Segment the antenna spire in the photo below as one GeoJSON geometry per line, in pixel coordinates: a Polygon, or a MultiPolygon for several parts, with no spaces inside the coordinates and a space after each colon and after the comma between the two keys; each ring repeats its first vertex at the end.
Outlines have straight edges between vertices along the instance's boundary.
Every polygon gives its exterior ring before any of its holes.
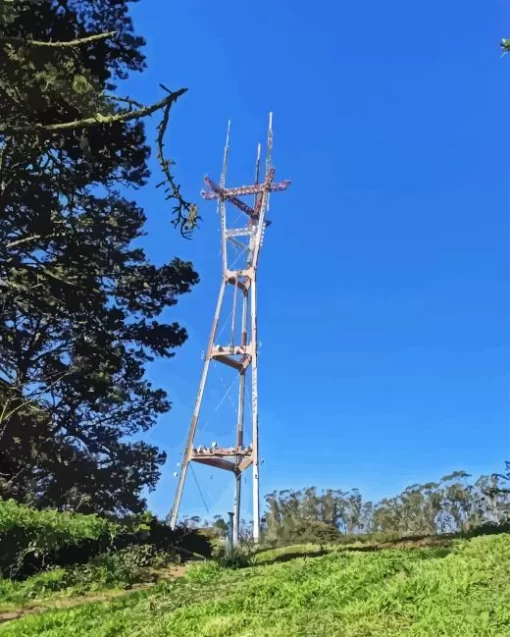
{"type": "Polygon", "coordinates": [[[220,184],[223,188],[225,187],[227,171],[228,158],[230,138],[231,122],[229,118],[227,125],[227,129],[226,140],[224,148],[222,171],[220,180],[220,184]]]}
{"type": "MultiPolygon", "coordinates": [[[[266,163],[266,180],[272,168],[272,159],[273,137],[273,113],[270,111],[269,116],[268,133],[267,140],[266,163]]],[[[270,195],[268,190],[267,194],[266,207],[266,212],[269,211],[270,205],[270,195]]]]}

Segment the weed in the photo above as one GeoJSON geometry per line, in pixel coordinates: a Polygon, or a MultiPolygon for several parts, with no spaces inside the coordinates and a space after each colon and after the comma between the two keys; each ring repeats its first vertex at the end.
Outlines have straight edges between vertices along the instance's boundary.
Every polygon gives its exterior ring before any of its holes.
{"type": "Polygon", "coordinates": [[[200,583],[210,582],[218,578],[221,574],[222,569],[218,561],[208,561],[196,564],[190,567],[186,575],[186,579],[191,582],[200,583]]]}

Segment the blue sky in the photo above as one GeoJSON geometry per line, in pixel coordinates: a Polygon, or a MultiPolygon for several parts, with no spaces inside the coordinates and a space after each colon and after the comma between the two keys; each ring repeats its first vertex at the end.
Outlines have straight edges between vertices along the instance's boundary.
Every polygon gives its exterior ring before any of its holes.
{"type": "MultiPolygon", "coordinates": [[[[173,111],[168,146],[177,163],[176,174],[189,198],[198,200],[204,174],[219,177],[227,119],[232,118],[230,186],[251,181],[256,142],[264,140],[268,111],[274,112],[276,178],[292,178],[291,189],[272,198],[271,225],[263,246],[259,281],[260,405],[262,491],[309,486],[361,489],[369,499],[392,495],[409,484],[438,478],[456,468],[477,474],[499,470],[510,455],[509,363],[510,359],[509,148],[510,59],[501,59],[497,43],[510,32],[510,11],[503,2],[458,0],[415,3],[402,0],[353,2],[283,0],[251,2],[192,0],[172,2],[142,0],[133,10],[136,30],[147,39],[148,72],[129,79],[129,93],[148,102],[160,98],[159,81],[174,89],[190,87],[173,111]]],[[[160,192],[149,187],[136,195],[149,216],[145,246],[159,264],[175,255],[194,260],[202,283],[167,316],[188,328],[190,338],[173,360],[154,363],[150,376],[170,393],[174,406],[147,437],[170,454],[159,487],[149,498],[150,507],[163,516],[171,505],[176,484],[173,476],[187,433],[220,280],[219,233],[214,204],[201,203],[202,227],[191,242],[184,242],[172,228],[160,192]]],[[[210,514],[231,509],[232,483],[207,469],[197,473],[210,514]]],[[[207,514],[191,475],[183,503],[183,513],[207,514]]],[[[213,424],[209,437],[227,441],[230,425],[213,424]]],[[[248,488],[245,509],[252,505],[248,488]]],[[[203,411],[212,410],[214,395],[203,411]]]]}

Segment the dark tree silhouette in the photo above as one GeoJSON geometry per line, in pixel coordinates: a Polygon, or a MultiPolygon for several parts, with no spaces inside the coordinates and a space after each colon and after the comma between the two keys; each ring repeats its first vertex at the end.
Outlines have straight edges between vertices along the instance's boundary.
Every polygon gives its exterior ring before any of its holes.
{"type": "Polygon", "coordinates": [[[43,506],[105,512],[138,511],[144,507],[141,491],[155,487],[165,457],[156,447],[129,439],[149,429],[170,404],[164,391],[153,387],[145,376],[145,365],[156,357],[169,357],[186,339],[186,331],[176,323],[159,322],[158,317],[199,280],[190,263],[177,259],[158,267],[150,262],[142,249],[132,244],[144,234],[145,213],[120,189],[144,187],[149,177],[144,119],[152,115],[160,117],[156,150],[164,175],[164,187],[175,205],[172,220],[186,234],[197,221],[196,208],[183,199],[170,171],[172,162],[164,157],[163,141],[171,107],[184,90],[172,92],[165,88],[161,102],[147,106],[116,95],[117,83],[131,72],[144,70],[143,39],[135,35],[129,14],[129,0],[58,0],[43,2],[0,0],[0,283],[0,495],[43,506]]]}

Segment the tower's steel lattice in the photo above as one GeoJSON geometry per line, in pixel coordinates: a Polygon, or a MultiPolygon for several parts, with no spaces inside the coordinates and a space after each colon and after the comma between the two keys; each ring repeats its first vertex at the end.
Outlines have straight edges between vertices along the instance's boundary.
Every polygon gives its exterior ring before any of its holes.
{"type": "Polygon", "coordinates": [[[290,180],[274,182],[275,171],[271,159],[273,142],[272,117],[270,113],[269,121],[264,179],[260,181],[261,148],[258,144],[254,185],[226,189],[226,180],[230,135],[230,121],[228,127],[220,183],[216,184],[209,177],[205,178],[207,189],[200,192],[204,200],[217,200],[221,225],[222,278],[210,336],[182,463],[174,502],[170,517],[171,527],[176,526],[187,473],[190,462],[196,462],[232,472],[235,478],[234,511],[234,543],[238,543],[239,533],[242,473],[251,466],[253,471],[253,540],[258,543],[260,531],[258,385],[257,308],[257,268],[265,230],[270,223],[266,218],[269,207],[270,193],[287,190],[290,180]],[[231,368],[237,373],[239,386],[235,445],[229,448],[219,447],[214,442],[209,448],[193,446],[211,361],[223,364],[231,368]],[[216,344],[220,317],[224,303],[227,286],[233,286],[233,302],[230,343],[216,344]],[[245,394],[251,378],[251,443],[245,445],[245,394]],[[247,224],[240,227],[227,227],[227,204],[236,208],[247,217],[247,224]],[[253,206],[241,200],[245,196],[253,196],[253,206]],[[232,262],[230,257],[233,247],[236,257],[232,262]],[[236,324],[240,317],[240,327],[236,324]]]}

